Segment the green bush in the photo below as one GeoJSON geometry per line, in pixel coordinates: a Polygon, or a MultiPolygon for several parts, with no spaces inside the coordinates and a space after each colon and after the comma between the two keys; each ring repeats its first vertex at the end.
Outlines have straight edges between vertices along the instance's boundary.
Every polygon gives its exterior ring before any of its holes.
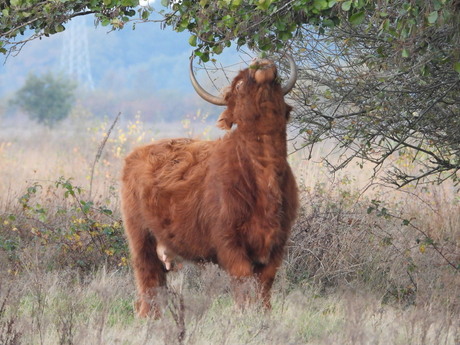
{"type": "Polygon", "coordinates": [[[74,101],[74,92],[76,87],[75,83],[61,76],[54,76],[51,72],[42,76],[38,76],[33,74],[29,75],[23,87],[17,91],[11,104],[17,105],[33,119],[47,126],[51,127],[68,116],[73,105],[74,101]]]}
{"type": "Polygon", "coordinates": [[[0,215],[0,248],[7,253],[9,259],[17,269],[21,269],[20,253],[28,247],[35,245],[45,254],[43,257],[49,257],[47,265],[50,269],[61,269],[65,267],[74,267],[86,270],[92,269],[103,264],[114,267],[127,265],[128,250],[123,234],[123,230],[120,218],[114,215],[108,199],[98,202],[85,199],[85,191],[80,187],[73,184],[71,179],[61,177],[56,181],[47,185],[35,182],[28,186],[18,201],[20,207],[12,214],[0,215]]]}

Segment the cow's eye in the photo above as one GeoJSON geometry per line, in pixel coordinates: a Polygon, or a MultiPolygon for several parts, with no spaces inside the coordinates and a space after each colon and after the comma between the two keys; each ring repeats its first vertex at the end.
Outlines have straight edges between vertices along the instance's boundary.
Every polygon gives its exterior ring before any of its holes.
{"type": "Polygon", "coordinates": [[[243,82],[241,79],[236,85],[235,87],[236,91],[239,91],[243,83],[243,82]]]}

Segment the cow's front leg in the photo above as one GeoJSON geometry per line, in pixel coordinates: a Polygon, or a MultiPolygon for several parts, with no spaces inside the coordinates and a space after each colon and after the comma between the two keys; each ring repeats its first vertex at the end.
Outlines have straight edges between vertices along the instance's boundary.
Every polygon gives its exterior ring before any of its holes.
{"type": "Polygon", "coordinates": [[[244,249],[237,246],[234,246],[225,248],[219,248],[218,260],[219,265],[231,276],[231,285],[232,293],[236,303],[240,308],[244,308],[250,301],[253,274],[254,274],[252,262],[248,257],[244,249]]]}
{"type": "Polygon", "coordinates": [[[283,252],[281,248],[276,248],[272,253],[272,255],[269,261],[266,265],[256,265],[254,269],[254,273],[258,284],[258,289],[263,305],[267,309],[271,309],[271,304],[270,300],[271,296],[271,289],[278,269],[281,264],[283,256],[283,252]]]}

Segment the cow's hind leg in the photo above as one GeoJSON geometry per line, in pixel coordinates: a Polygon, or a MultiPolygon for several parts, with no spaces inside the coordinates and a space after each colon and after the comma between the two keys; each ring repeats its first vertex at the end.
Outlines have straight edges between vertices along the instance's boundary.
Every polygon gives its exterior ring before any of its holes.
{"type": "Polygon", "coordinates": [[[160,288],[166,286],[166,274],[163,264],[157,255],[156,250],[157,244],[155,239],[148,229],[143,228],[138,217],[125,219],[126,232],[130,248],[131,257],[136,281],[139,298],[136,304],[137,313],[141,317],[151,316],[157,319],[160,315],[158,305],[155,300],[160,288]]]}

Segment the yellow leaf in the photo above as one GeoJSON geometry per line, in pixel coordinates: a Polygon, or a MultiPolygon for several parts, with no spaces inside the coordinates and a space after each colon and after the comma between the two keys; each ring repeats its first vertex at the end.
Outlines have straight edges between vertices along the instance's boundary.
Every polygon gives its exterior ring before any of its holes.
{"type": "Polygon", "coordinates": [[[426,249],[426,245],[425,244],[421,244],[419,248],[420,253],[424,254],[422,253],[424,253],[426,249]]]}

